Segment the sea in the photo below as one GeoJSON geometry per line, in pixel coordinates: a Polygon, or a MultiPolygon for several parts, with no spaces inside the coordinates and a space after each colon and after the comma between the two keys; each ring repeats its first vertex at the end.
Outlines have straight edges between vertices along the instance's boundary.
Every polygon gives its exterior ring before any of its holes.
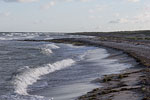
{"type": "Polygon", "coordinates": [[[102,47],[84,46],[75,46],[70,44],[56,43],[47,42],[41,41],[22,41],[27,39],[30,40],[47,40],[63,38],[94,38],[89,36],[75,35],[70,35],[63,33],[27,32],[1,32],[0,35],[0,100],[76,100],[80,96],[90,91],[95,88],[101,87],[101,83],[93,83],[92,81],[97,78],[99,78],[107,74],[115,74],[120,72],[126,69],[131,68],[137,65],[136,61],[132,58],[120,51],[102,47]]]}

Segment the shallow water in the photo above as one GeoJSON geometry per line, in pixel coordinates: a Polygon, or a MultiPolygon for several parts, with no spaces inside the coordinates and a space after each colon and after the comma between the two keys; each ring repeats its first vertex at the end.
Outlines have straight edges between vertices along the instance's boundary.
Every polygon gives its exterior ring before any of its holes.
{"type": "Polygon", "coordinates": [[[74,36],[69,36],[64,34],[36,33],[2,33],[0,36],[0,100],[51,100],[49,99],[57,100],[73,100],[79,96],[95,88],[100,86],[91,82],[92,80],[105,74],[119,73],[122,70],[132,67],[136,65],[135,61],[131,58],[119,51],[109,50],[103,48],[80,46],[74,46],[67,44],[56,44],[48,42],[33,42],[15,41],[21,39],[41,39],[43,40],[48,39],[68,37],[69,38],[74,36]]]}

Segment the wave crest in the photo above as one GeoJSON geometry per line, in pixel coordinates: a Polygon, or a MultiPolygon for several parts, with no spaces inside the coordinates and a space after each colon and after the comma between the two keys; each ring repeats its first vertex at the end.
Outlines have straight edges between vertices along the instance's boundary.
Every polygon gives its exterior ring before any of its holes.
{"type": "Polygon", "coordinates": [[[39,79],[40,79],[40,75],[41,76],[51,73],[55,71],[60,70],[64,68],[68,67],[75,63],[75,61],[71,59],[64,59],[66,60],[59,61],[52,64],[48,64],[43,66],[43,67],[34,68],[30,68],[26,70],[22,73],[16,76],[14,82],[13,81],[15,88],[15,93],[22,95],[28,95],[27,90],[28,86],[33,84],[34,83],[39,79]]]}
{"type": "Polygon", "coordinates": [[[42,50],[41,53],[48,55],[50,55],[52,52],[53,54],[52,49],[56,49],[61,48],[54,44],[47,44],[45,45],[44,46],[41,50],[42,50]]]}

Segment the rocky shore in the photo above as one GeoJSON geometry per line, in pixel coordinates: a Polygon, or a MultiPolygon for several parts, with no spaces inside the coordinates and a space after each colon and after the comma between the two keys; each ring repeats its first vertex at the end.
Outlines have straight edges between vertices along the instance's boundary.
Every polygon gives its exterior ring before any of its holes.
{"type": "MultiPolygon", "coordinates": [[[[45,40],[37,40],[40,41],[50,42],[61,43],[67,43],[80,46],[80,45],[97,46],[102,46],[120,50],[136,59],[137,62],[139,62],[139,65],[133,68],[128,69],[120,73],[121,74],[106,75],[102,78],[97,79],[92,82],[95,82],[100,83],[104,86],[101,88],[97,88],[78,98],[77,100],[150,100],[150,67],[150,31],[136,31],[132,32],[123,32],[93,33],[81,33],[71,34],[74,35],[78,35],[95,36],[92,38],[65,38],[61,39],[45,40]]],[[[36,40],[23,40],[26,41],[38,41],[36,40]]]]}

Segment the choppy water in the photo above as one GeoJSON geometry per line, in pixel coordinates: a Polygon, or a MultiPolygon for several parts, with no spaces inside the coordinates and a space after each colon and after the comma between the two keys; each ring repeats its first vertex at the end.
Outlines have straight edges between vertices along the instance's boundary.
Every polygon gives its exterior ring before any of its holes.
{"type": "MultiPolygon", "coordinates": [[[[128,68],[135,66],[134,60],[126,55],[119,51],[107,50],[103,48],[91,47],[80,46],[80,47],[67,44],[58,44],[47,42],[35,42],[15,41],[21,39],[34,39],[43,40],[48,39],[68,37],[69,38],[74,36],[57,33],[0,33],[0,100],[52,100],[50,99],[57,100],[73,100],[79,96],[89,91],[94,88],[98,87],[98,85],[89,82],[92,80],[105,74],[117,73],[122,70],[128,68]]],[[[79,38],[82,36],[77,36],[75,37],[79,38]]]]}

